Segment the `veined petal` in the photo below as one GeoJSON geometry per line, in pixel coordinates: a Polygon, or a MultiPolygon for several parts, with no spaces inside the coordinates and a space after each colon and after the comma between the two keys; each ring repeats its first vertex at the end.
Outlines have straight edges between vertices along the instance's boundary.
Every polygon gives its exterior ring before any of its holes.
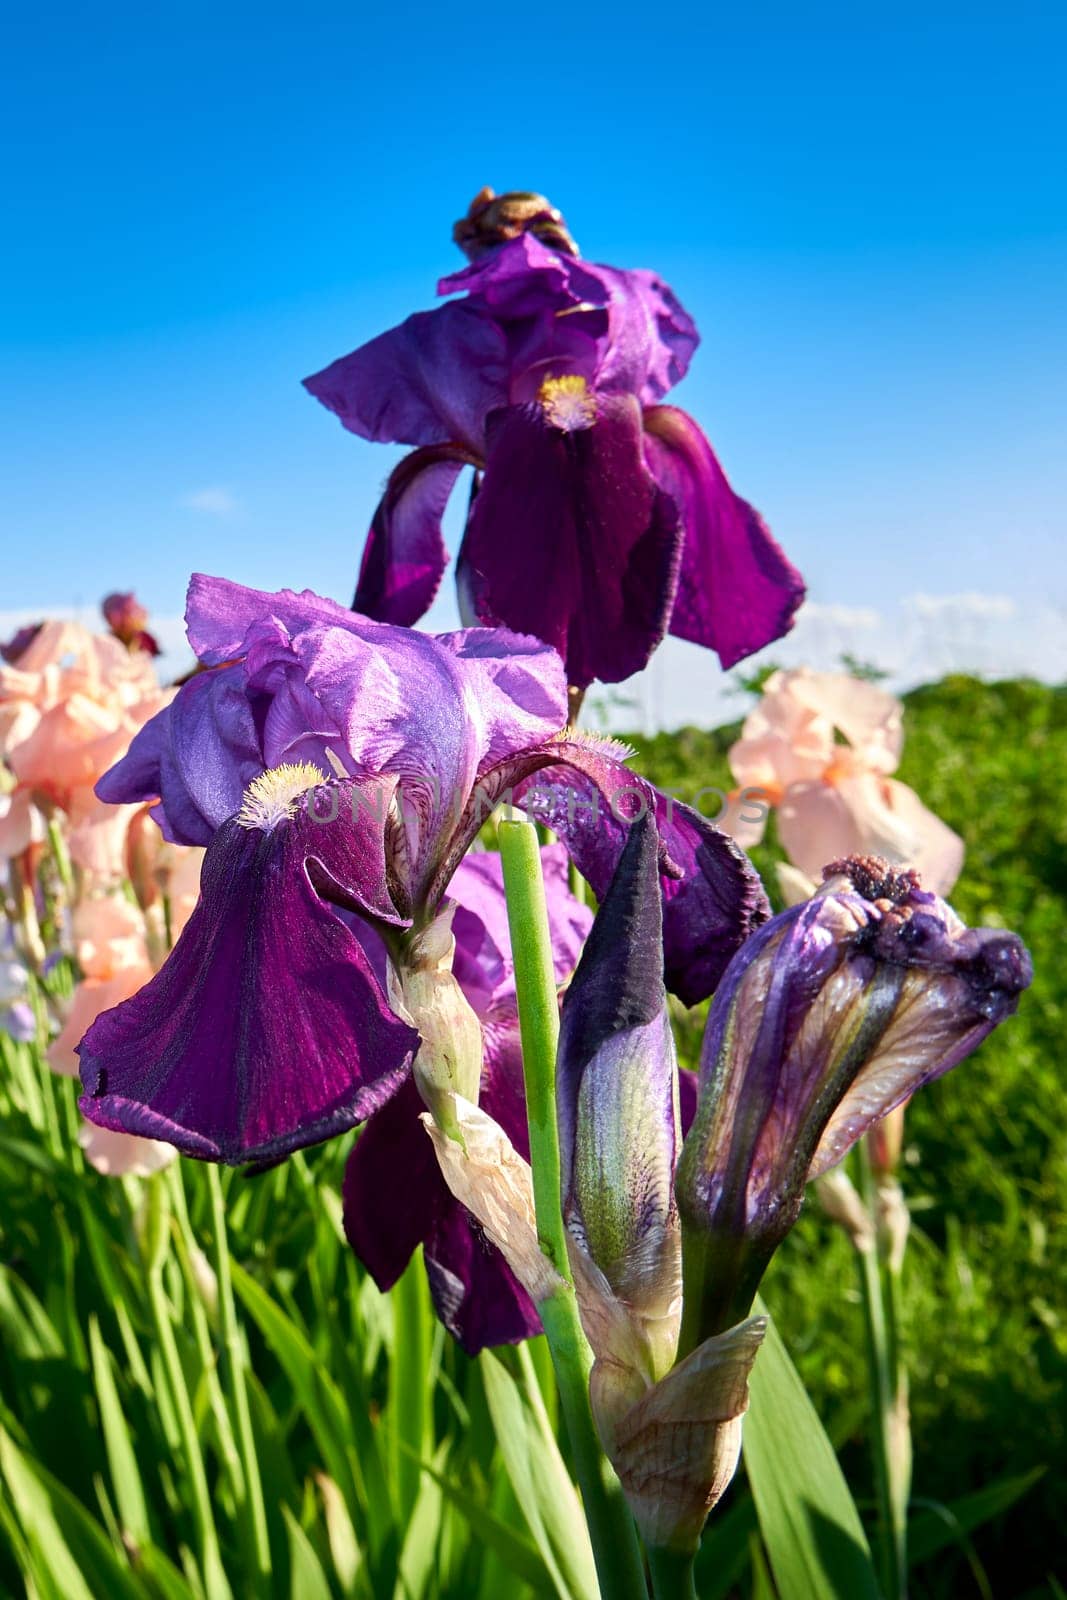
{"type": "Polygon", "coordinates": [[[437,446],[455,440],[477,453],[482,449],[485,416],[507,398],[506,340],[493,318],[468,302],[455,302],[415,315],[303,381],[307,390],[337,415],[345,428],[371,441],[437,446]]]}
{"type": "Polygon", "coordinates": [[[137,995],[98,1018],[80,1045],[84,1115],[101,1126],[170,1142],[188,1154],[231,1164],[270,1160],[343,1131],[364,1119],[397,1089],[409,1066],[419,1035],[391,1012],[361,945],[320,893],[389,922],[399,920],[389,894],[380,834],[340,806],[332,821],[322,821],[324,795],[349,798],[351,783],[313,790],[309,808],[231,819],[217,832],[205,856],[199,903],[163,969],[137,995]]]}
{"type": "Polygon", "coordinates": [[[767,1262],[799,1213],[806,1182],[835,1163],[875,1120],[963,1059],[1015,1006],[1032,977],[1029,956],[1016,936],[998,929],[968,930],[942,900],[921,890],[914,872],[896,872],[887,862],[868,857],[837,862],[819,894],[766,923],[734,958],[712,1004],[705,1036],[697,1117],[683,1147],[676,1187],[686,1235],[687,1285],[702,1277],[701,1295],[686,1295],[686,1325],[717,1332],[745,1313],[767,1262]]]}
{"type": "Polygon", "coordinates": [[[651,816],[634,821],[610,887],[600,907],[576,973],[564,1000],[557,1063],[557,1093],[564,1217],[575,1240],[600,1271],[637,1326],[648,1349],[651,1376],[661,1376],[673,1362],[681,1302],[680,1230],[672,1187],[680,1142],[677,1067],[663,981],[662,916],[658,877],[658,840],[651,816]]]}
{"type": "Polygon", "coordinates": [[[663,938],[666,986],[690,1006],[710,995],[733,954],[768,914],[767,901],[756,873],[738,846],[692,810],[659,791],[623,764],[624,748],[590,735],[575,734],[549,742],[501,765],[482,779],[478,792],[479,813],[510,791],[516,802],[559,835],[598,899],[606,894],[634,817],[646,809],[654,815],[661,845],[660,890],[663,902],[663,938]]]}
{"type": "Polygon", "coordinates": [[[469,452],[451,444],[421,448],[408,456],[393,470],[373,520],[364,551],[352,609],[379,620],[402,626],[413,626],[427,610],[439,587],[449,557],[441,533],[441,522],[448,499],[463,466],[478,464],[469,452]]]}
{"type": "Polygon", "coordinates": [[[725,669],[789,631],[805,591],[803,580],[779,547],[757,512],[732,490],[703,432],[685,413],[673,407],[653,407],[645,412],[646,452],[653,475],[677,503],[684,530],[682,564],[670,629],[674,635],[716,650],[725,669]]]}
{"type": "Polygon", "coordinates": [[[590,394],[584,413],[575,408],[574,427],[553,424],[541,405],[515,406],[495,413],[490,420],[486,474],[472,508],[460,555],[464,583],[478,618],[545,639],[564,658],[569,683],[584,687],[595,678],[617,682],[643,667],[666,631],[676,588],[681,534],[674,502],[659,489],[643,463],[640,410],[633,396],[590,394]]]}

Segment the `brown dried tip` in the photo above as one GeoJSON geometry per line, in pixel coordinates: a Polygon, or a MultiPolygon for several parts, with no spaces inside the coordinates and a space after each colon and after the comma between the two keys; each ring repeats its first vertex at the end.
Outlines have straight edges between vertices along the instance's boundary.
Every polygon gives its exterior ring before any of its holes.
{"type": "Polygon", "coordinates": [[[498,196],[491,187],[484,187],[473,199],[466,215],[453,225],[453,240],[473,262],[488,250],[528,232],[533,234],[546,245],[566,254],[578,257],[579,251],[562,215],[545,197],[532,192],[510,191],[498,196]]]}
{"type": "Polygon", "coordinates": [[[922,887],[918,873],[914,869],[896,870],[883,858],[871,855],[844,857],[830,863],[823,868],[823,882],[842,875],[848,878],[856,892],[869,901],[887,900],[897,905],[903,905],[914,892],[922,887]]]}

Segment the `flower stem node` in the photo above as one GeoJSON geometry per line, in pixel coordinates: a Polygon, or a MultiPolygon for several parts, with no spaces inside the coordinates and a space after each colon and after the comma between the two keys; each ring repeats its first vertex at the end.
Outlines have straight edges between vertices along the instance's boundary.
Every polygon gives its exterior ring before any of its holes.
{"type": "Polygon", "coordinates": [[[464,1141],[456,1111],[456,1095],[473,1104],[477,1104],[482,1068],[483,1041],[480,1022],[452,971],[456,945],[451,925],[456,906],[450,902],[427,926],[404,937],[400,960],[389,972],[389,999],[395,1011],[419,1030],[420,1042],[412,1068],[418,1092],[440,1129],[463,1145],[464,1141]]]}

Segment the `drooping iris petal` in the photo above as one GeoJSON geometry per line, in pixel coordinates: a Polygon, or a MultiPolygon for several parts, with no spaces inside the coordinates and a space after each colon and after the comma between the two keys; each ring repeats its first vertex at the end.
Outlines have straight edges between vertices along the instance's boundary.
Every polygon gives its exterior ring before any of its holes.
{"type": "Polygon", "coordinates": [[[455,302],[414,316],[303,381],[310,393],[336,414],[346,429],[370,440],[425,446],[452,442],[480,450],[486,413],[507,400],[506,340],[494,320],[466,302],[455,302]]]}
{"type": "Polygon", "coordinates": [[[661,844],[660,890],[663,902],[663,941],[666,986],[687,1004],[696,1004],[711,993],[734,953],[768,914],[767,900],[755,871],[737,845],[689,808],[657,790],[623,764],[624,747],[587,735],[574,734],[525,753],[482,778],[478,811],[510,790],[516,802],[555,831],[599,899],[606,894],[634,817],[645,809],[654,815],[661,844]]]}
{"type": "Polygon", "coordinates": [[[235,817],[218,829],[205,857],[199,903],[161,972],[135,996],[97,1019],[80,1046],[84,1115],[99,1125],[172,1143],[187,1154],[234,1164],[272,1159],[350,1128],[386,1101],[403,1080],[419,1036],[390,1009],[359,941],[317,890],[389,923],[398,920],[389,892],[380,834],[345,806],[352,784],[314,789],[309,807],[250,825],[235,817]],[[339,801],[331,821],[315,820],[331,813],[326,798],[339,801]]]}
{"type": "MultiPolygon", "coordinates": [[[[488,1241],[473,1217],[453,1198],[442,1177],[433,1148],[418,1118],[423,1106],[410,1080],[386,1106],[372,1116],[349,1157],[344,1182],[345,1231],[355,1252],[384,1291],[397,1281],[418,1244],[422,1244],[435,1309],[446,1327],[471,1355],[490,1345],[518,1342],[541,1331],[536,1311],[498,1250],[488,1241]]],[[[486,1049],[482,1096],[491,1113],[527,1148],[517,1027],[513,1020],[508,1026],[490,1025],[485,1030],[486,1049]]]]}
{"type": "Polygon", "coordinates": [[[642,668],[667,629],[677,580],[680,534],[674,502],[659,490],[643,464],[640,409],[632,395],[590,398],[590,410],[569,430],[551,423],[539,405],[509,407],[490,418],[486,474],[472,508],[460,555],[467,587],[478,617],[485,623],[501,623],[546,640],[566,659],[569,682],[584,687],[596,677],[617,681],[642,668]]]}
{"type": "Polygon", "coordinates": [[[684,529],[682,565],[669,631],[676,636],[716,650],[724,667],[729,667],[788,631],[805,591],[802,578],[783,553],[757,512],[732,490],[704,434],[693,420],[675,407],[657,406],[645,411],[646,455],[655,478],[677,503],[684,529]]]}
{"type": "Polygon", "coordinates": [[[664,987],[657,837],[653,820],[647,814],[632,825],[613,880],[602,903],[563,1006],[557,1063],[557,1094],[564,1218],[579,1246],[602,1273],[645,1339],[653,1379],[670,1367],[676,1346],[680,1300],[680,1234],[673,1184],[680,1140],[676,1061],[664,987]]]}
{"type": "Polygon", "coordinates": [[[426,447],[410,454],[393,470],[376,511],[365,547],[352,609],[384,622],[412,627],[428,609],[439,587],[448,559],[440,525],[450,495],[463,466],[477,464],[469,452],[445,445],[426,447]]]}

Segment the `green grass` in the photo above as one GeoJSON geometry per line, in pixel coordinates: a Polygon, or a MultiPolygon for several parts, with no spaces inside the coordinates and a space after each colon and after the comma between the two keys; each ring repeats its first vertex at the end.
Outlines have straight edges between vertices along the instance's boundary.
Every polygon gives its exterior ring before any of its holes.
{"type": "MultiPolygon", "coordinates": [[[[341,1140],[252,1179],[229,1173],[222,1179],[234,1281],[233,1321],[223,1316],[201,1262],[218,1248],[208,1171],[189,1161],[149,1184],[108,1180],[84,1169],[74,1138],[73,1084],[50,1077],[34,1050],[0,1041],[0,1595],[174,1597],[220,1594],[248,1595],[406,1600],[517,1600],[576,1591],[584,1569],[562,1570],[576,1512],[555,1462],[530,1476],[534,1440],[542,1450],[553,1402],[542,1345],[467,1362],[432,1320],[420,1269],[393,1296],[381,1297],[353,1260],[340,1231],[341,1140]],[[244,1373],[271,1575],[267,1582],[233,1378],[244,1373]],[[493,1417],[507,1417],[506,1450],[497,1446],[493,1417]]],[[[1067,1278],[1062,1242],[1067,1198],[1062,1077],[1066,863],[1067,695],[1032,684],[950,680],[908,696],[905,778],[968,842],[968,862],[954,901],[968,921],[1000,922],[1024,933],[1038,974],[1018,1014],[968,1064],[920,1096],[909,1113],[905,1183],[916,1217],[906,1270],[906,1328],[916,1446],[915,1597],[995,1595],[1001,1600],[1048,1593],[1062,1540],[1067,1278]],[[1022,1475],[1037,1466],[1046,1471],[1006,1512],[979,1522],[966,1549],[924,1505],[960,1501],[1022,1475]]],[[[765,1293],[866,1514],[871,1506],[861,1314],[851,1251],[811,1204],[770,1272],[765,1293]]],[[[701,1597],[771,1593],[743,1475],[716,1516],[701,1564],[701,1597]]],[[[679,790],[727,781],[728,729],[642,740],[637,765],[679,790]]],[[[700,1041],[695,1019],[683,1019],[683,1049],[691,1061],[700,1041]]],[[[756,854],[765,872],[777,852],[772,838],[756,854]]]]}

